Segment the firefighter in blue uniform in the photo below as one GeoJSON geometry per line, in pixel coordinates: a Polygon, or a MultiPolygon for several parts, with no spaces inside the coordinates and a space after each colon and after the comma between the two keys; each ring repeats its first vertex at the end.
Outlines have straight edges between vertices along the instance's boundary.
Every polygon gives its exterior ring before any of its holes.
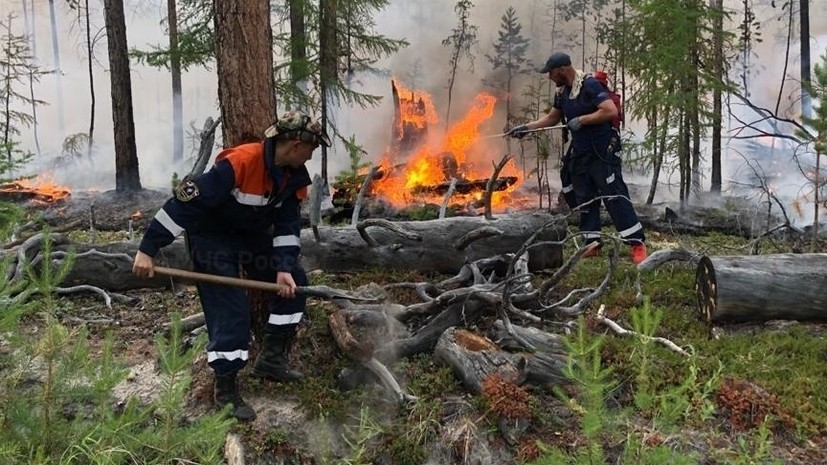
{"type": "Polygon", "coordinates": [[[525,136],[529,130],[553,126],[565,120],[567,129],[571,131],[571,141],[561,167],[561,174],[563,194],[570,206],[582,205],[579,228],[588,245],[594,243],[583,256],[595,256],[599,254],[601,225],[600,216],[600,203],[596,201],[583,205],[600,196],[607,196],[603,201],[615,226],[623,240],[631,246],[631,260],[637,264],[643,261],[647,255],[644,231],[630,200],[628,189],[622,177],[620,153],[621,149],[620,138],[610,125],[619,112],[609,94],[596,79],[572,67],[570,57],[564,53],[558,52],[551,55],[544,66],[539,72],[548,74],[557,87],[552,108],[548,114],[537,120],[511,128],[507,135],[520,138],[525,136]]]}
{"type": "MultiPolygon", "coordinates": [[[[319,145],[330,146],[330,141],[319,123],[299,112],[288,112],[266,131],[264,140],[235,146],[219,153],[212,168],[199,177],[183,180],[149,225],[134,259],[133,272],[140,276],[154,276],[154,255],[178,236],[185,232],[194,271],[239,278],[242,269],[248,278],[287,285],[284,292],[267,295],[266,304],[270,315],[264,331],[261,353],[254,363],[251,374],[256,377],[282,381],[301,380],[302,374],[288,367],[288,355],[297,326],[305,312],[306,298],[295,293],[295,287],[307,285],[307,278],[299,262],[300,240],[300,203],[312,181],[305,165],[319,145]]],[[[250,303],[246,292],[239,288],[202,282],[197,286],[209,336],[207,360],[215,375],[215,403],[220,408],[231,404],[233,416],[242,421],[255,419],[256,413],[242,398],[238,391],[237,374],[247,363],[251,322],[250,303]]]]}

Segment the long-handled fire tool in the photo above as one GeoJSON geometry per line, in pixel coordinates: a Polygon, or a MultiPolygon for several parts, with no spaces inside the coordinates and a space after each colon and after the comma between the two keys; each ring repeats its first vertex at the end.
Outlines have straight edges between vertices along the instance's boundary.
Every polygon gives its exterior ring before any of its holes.
{"type": "MultiPolygon", "coordinates": [[[[560,129],[567,127],[565,124],[558,124],[558,125],[546,127],[531,129],[527,129],[521,133],[530,133],[547,130],[560,129]]],[[[503,132],[505,133],[501,133],[483,136],[482,138],[487,138],[504,137],[510,134],[507,132],[503,132]]]]}
{"type": "MultiPolygon", "coordinates": [[[[254,280],[222,276],[179,269],[160,266],[155,266],[154,271],[159,274],[190,281],[196,281],[240,287],[250,289],[272,292],[277,292],[286,290],[287,286],[276,283],[254,280]]],[[[297,286],[296,293],[326,299],[341,299],[359,302],[376,302],[377,299],[359,297],[348,294],[328,286],[320,285],[322,286],[297,286]]]]}

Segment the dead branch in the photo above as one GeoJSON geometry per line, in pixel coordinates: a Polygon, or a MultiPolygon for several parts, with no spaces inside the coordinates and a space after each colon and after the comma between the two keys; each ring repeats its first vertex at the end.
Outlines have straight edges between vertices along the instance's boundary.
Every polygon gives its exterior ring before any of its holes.
{"type": "Polygon", "coordinates": [[[653,252],[642,262],[637,267],[639,272],[647,272],[652,271],[671,261],[684,261],[696,266],[703,255],[697,252],[691,251],[681,248],[664,249],[653,252]]]}
{"type": "Polygon", "coordinates": [[[322,191],[324,184],[323,178],[319,174],[315,174],[311,186],[311,192],[309,206],[309,219],[310,225],[313,231],[314,237],[317,242],[321,242],[322,239],[318,227],[321,222],[321,205],[323,197],[323,193],[322,191]]]}
{"type": "Polygon", "coordinates": [[[403,391],[391,373],[386,367],[386,366],[374,358],[371,358],[362,364],[376,375],[385,387],[393,392],[400,402],[415,402],[418,398],[403,391]]]}
{"type": "MultiPolygon", "coordinates": [[[[49,229],[49,232],[54,233],[64,232],[76,229],[83,223],[83,220],[79,219],[61,226],[49,229]]],[[[18,245],[23,244],[27,240],[35,235],[28,235],[30,236],[21,237],[15,240],[9,242],[3,245],[1,249],[10,249],[18,245]]],[[[37,223],[30,222],[23,226],[27,227],[37,223]]]]}
{"type": "Polygon", "coordinates": [[[442,203],[440,207],[439,216],[440,219],[445,218],[445,216],[448,204],[456,188],[457,182],[457,177],[452,177],[449,187],[445,195],[442,203]]]}
{"type": "Polygon", "coordinates": [[[484,205],[484,216],[488,221],[493,219],[491,204],[492,195],[499,174],[503,168],[511,159],[511,155],[505,155],[495,167],[492,175],[487,184],[482,198],[484,205]]]}
{"type": "Polygon", "coordinates": [[[492,226],[484,226],[469,232],[456,241],[454,245],[460,251],[465,249],[469,245],[475,241],[504,234],[505,233],[501,230],[492,226]]]}
{"type": "Polygon", "coordinates": [[[612,253],[609,257],[607,271],[606,275],[600,285],[592,292],[584,297],[574,305],[570,307],[565,307],[561,306],[556,309],[557,313],[566,316],[577,316],[584,312],[587,305],[601,296],[608,290],[608,287],[614,277],[616,267],[619,259],[618,254],[618,243],[612,249],[612,253]]]}
{"type": "Polygon", "coordinates": [[[628,330],[622,327],[612,320],[605,316],[605,305],[601,304],[596,315],[598,321],[611,329],[612,331],[621,336],[628,336],[637,337],[647,341],[655,342],[664,346],[671,350],[688,357],[690,354],[686,351],[678,346],[670,340],[660,337],[653,337],[640,334],[634,331],[628,330]]]}
{"type": "Polygon", "coordinates": [[[361,207],[364,201],[365,194],[369,191],[371,183],[379,169],[378,165],[371,168],[368,174],[365,178],[358,193],[357,198],[354,204],[354,210],[352,214],[351,224],[355,225],[358,223],[361,207]]]}
{"type": "Polygon", "coordinates": [[[190,179],[199,176],[204,172],[213,152],[213,148],[216,130],[221,121],[221,118],[214,120],[209,116],[205,121],[204,126],[200,134],[200,144],[197,158],[190,172],[185,178],[190,179]]]}
{"type": "Polygon", "coordinates": [[[365,230],[369,227],[374,226],[382,227],[391,231],[409,240],[418,241],[418,242],[422,240],[422,238],[419,234],[408,231],[402,228],[394,222],[388,220],[376,218],[361,220],[356,226],[356,228],[360,235],[367,244],[372,247],[378,247],[380,244],[373,239],[365,230]]]}

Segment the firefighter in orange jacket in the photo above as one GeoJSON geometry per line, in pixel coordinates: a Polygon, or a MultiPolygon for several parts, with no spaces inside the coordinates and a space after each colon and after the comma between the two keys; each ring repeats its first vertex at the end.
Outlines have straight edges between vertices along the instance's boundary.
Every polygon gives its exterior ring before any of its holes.
{"type": "MultiPolygon", "coordinates": [[[[288,367],[288,354],[298,325],[305,311],[306,298],[295,294],[295,287],[308,284],[298,258],[300,249],[300,206],[311,180],[305,164],[319,145],[330,146],[330,141],[319,123],[299,112],[288,112],[267,130],[263,141],[243,144],[225,150],[218,154],[214,166],[201,176],[183,181],[176,188],[174,197],[168,200],[157,213],[146,231],[134,260],[133,272],[140,276],[154,276],[154,255],[184,232],[194,271],[239,278],[242,269],[249,278],[287,285],[287,291],[267,295],[266,304],[270,314],[264,333],[261,353],[256,360],[251,374],[256,377],[281,381],[296,381],[304,375],[288,367]]],[[[236,375],[247,363],[251,320],[250,305],[246,292],[239,288],[202,282],[197,286],[209,336],[207,360],[215,375],[214,397],[217,407],[232,406],[232,415],[243,422],[253,420],[257,414],[240,396],[236,375]]]]}

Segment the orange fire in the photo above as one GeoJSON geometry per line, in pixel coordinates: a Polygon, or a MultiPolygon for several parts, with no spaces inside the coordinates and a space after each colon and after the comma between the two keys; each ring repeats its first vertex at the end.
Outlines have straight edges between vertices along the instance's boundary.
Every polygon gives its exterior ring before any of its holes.
{"type": "Polygon", "coordinates": [[[32,178],[23,178],[8,182],[0,185],[0,193],[28,199],[40,204],[50,204],[61,200],[68,197],[71,193],[69,188],[61,186],[46,176],[43,175],[32,178]]]}
{"type": "Polygon", "coordinates": [[[419,128],[423,128],[427,125],[435,125],[439,120],[431,97],[428,93],[410,90],[401,85],[398,81],[394,81],[394,84],[400,97],[400,108],[403,123],[409,123],[419,128]]]}
{"type": "MultiPolygon", "coordinates": [[[[501,159],[504,149],[498,140],[480,138],[480,127],[493,116],[496,98],[484,91],[475,97],[468,112],[450,127],[444,135],[434,136],[432,131],[429,137],[411,153],[403,163],[395,159],[398,154],[389,154],[380,163],[384,176],[374,181],[372,191],[397,207],[416,202],[441,203],[452,178],[457,178],[459,182],[477,181],[474,186],[483,186],[470,193],[455,193],[451,202],[472,202],[481,198],[484,190],[484,184],[480,181],[491,177],[496,163],[501,159]],[[435,186],[443,186],[441,190],[431,189],[435,186]]],[[[404,122],[425,122],[435,130],[439,120],[434,110],[431,96],[423,92],[414,92],[401,88],[396,82],[400,97],[400,110],[404,122]],[[417,106],[411,106],[411,96],[416,96],[413,100],[417,106]],[[410,103],[405,104],[403,97],[410,103]]],[[[518,169],[511,160],[499,174],[499,178],[518,178],[508,188],[492,193],[492,207],[502,206],[508,202],[509,195],[519,183],[518,169]]]]}

